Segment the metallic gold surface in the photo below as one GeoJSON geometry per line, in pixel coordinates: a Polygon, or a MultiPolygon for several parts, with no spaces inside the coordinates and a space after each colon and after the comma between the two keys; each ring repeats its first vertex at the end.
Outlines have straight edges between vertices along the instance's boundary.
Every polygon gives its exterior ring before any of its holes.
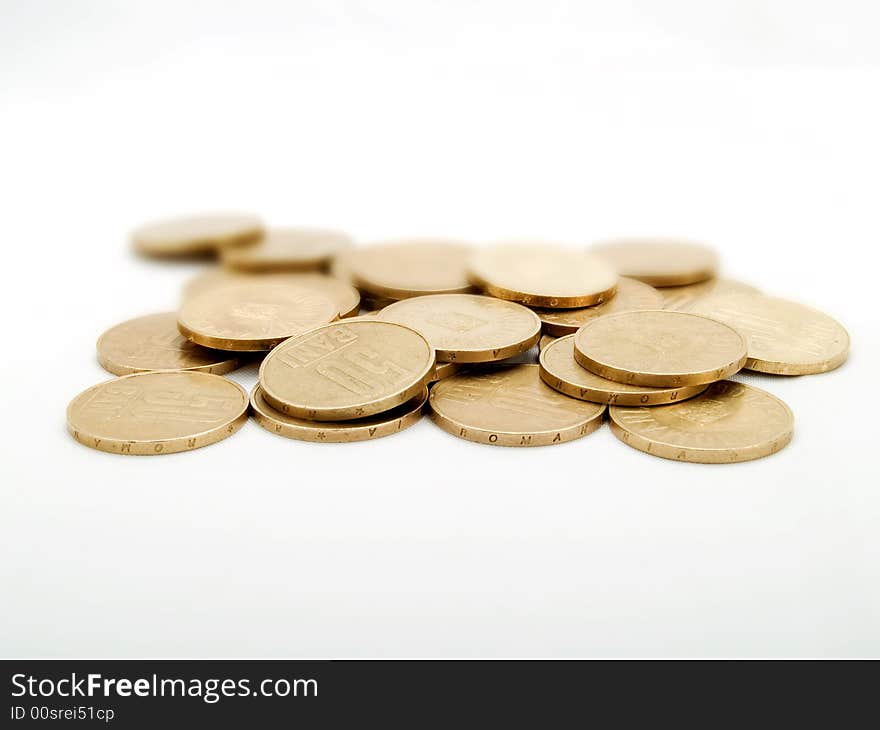
{"type": "Polygon", "coordinates": [[[219,213],[198,216],[184,217],[153,222],[140,227],[132,233],[132,241],[135,248],[141,254],[160,257],[189,256],[213,252],[225,248],[251,243],[259,239],[263,234],[263,224],[257,216],[235,213],[219,213]]]}
{"type": "Polygon", "coordinates": [[[456,374],[461,370],[461,366],[457,363],[449,362],[437,362],[435,368],[435,373],[431,378],[430,382],[433,383],[456,374]]]}
{"type": "Polygon", "coordinates": [[[108,371],[117,375],[127,375],[133,373],[166,370],[187,370],[207,372],[219,375],[235,369],[241,365],[241,357],[230,353],[201,347],[183,337],[178,330],[176,311],[143,316],[121,323],[103,333],[97,341],[97,354],[99,363],[108,371]]]}
{"type": "Polygon", "coordinates": [[[437,361],[466,363],[489,362],[502,360],[528,350],[537,343],[542,325],[534,312],[518,304],[485,296],[469,294],[441,294],[416,297],[402,300],[383,309],[378,315],[380,319],[406,325],[420,332],[436,350],[437,361]]]}
{"type": "Polygon", "coordinates": [[[717,254],[710,247],[700,244],[668,239],[626,239],[593,246],[591,251],[609,262],[621,276],[629,277],[657,287],[688,285],[705,280],[715,275],[718,264],[717,254]]]}
{"type": "Polygon", "coordinates": [[[682,461],[702,463],[724,463],[739,462],[763,457],[779,451],[792,440],[794,425],[793,413],[784,402],[763,390],[731,381],[722,381],[710,385],[704,393],[684,402],[652,408],[629,408],[614,406],[610,408],[612,432],[627,445],[656,456],[682,461]]]}
{"type": "Polygon", "coordinates": [[[281,285],[312,290],[328,297],[336,303],[342,318],[358,315],[360,308],[360,294],[354,287],[339,278],[315,272],[274,272],[255,274],[231,271],[218,268],[206,272],[190,280],[184,287],[184,300],[209,290],[222,287],[246,284],[253,285],[281,285]]]}
{"type": "Polygon", "coordinates": [[[486,247],[474,253],[468,263],[468,271],[471,281],[490,295],[534,307],[555,308],[570,308],[591,306],[602,303],[614,294],[618,276],[603,260],[578,250],[552,244],[536,242],[532,243],[502,243],[486,247]]]}
{"type": "Polygon", "coordinates": [[[336,267],[346,267],[355,285],[373,298],[400,299],[430,294],[467,292],[472,290],[466,275],[465,264],[471,250],[470,246],[461,242],[427,239],[414,239],[406,241],[383,242],[356,249],[344,259],[336,258],[336,267]]]}
{"type": "Polygon", "coordinates": [[[728,294],[709,297],[694,302],[689,306],[688,311],[710,317],[734,327],[747,341],[748,359],[745,368],[762,372],[783,375],[801,375],[825,372],[837,368],[847,359],[850,341],[847,331],[834,319],[819,311],[792,301],[759,294],[728,294]]]}
{"type": "Polygon", "coordinates": [[[178,329],[189,339],[203,346],[236,351],[262,351],[271,349],[287,338],[334,320],[338,318],[338,306],[328,298],[308,289],[279,285],[241,285],[212,289],[185,301],[179,313],[178,329]]]}
{"type": "Polygon", "coordinates": [[[710,295],[736,293],[760,293],[758,289],[746,283],[722,277],[715,277],[698,283],[682,286],[661,287],[655,290],[663,297],[663,302],[660,308],[679,311],[688,311],[688,306],[697,300],[710,295]]]}
{"type": "Polygon", "coordinates": [[[693,397],[706,389],[706,385],[687,386],[667,388],[654,388],[620,383],[600,377],[580,366],[574,359],[574,335],[569,335],[553,341],[541,350],[539,361],[541,378],[547,385],[568,396],[591,402],[627,406],[648,406],[663,405],[693,397]]]}
{"type": "Polygon", "coordinates": [[[265,400],[274,408],[286,414],[311,420],[334,421],[362,418],[391,409],[418,395],[435,373],[434,350],[420,333],[402,325],[368,319],[351,319],[328,325],[290,339],[269,353],[260,367],[260,382],[265,400]]]}
{"type": "Polygon", "coordinates": [[[503,446],[534,446],[551,445],[573,440],[588,434],[600,427],[605,406],[572,399],[553,390],[541,381],[537,364],[522,364],[510,366],[494,366],[456,375],[433,385],[429,399],[433,420],[442,428],[455,436],[480,443],[503,446]]]}
{"type": "Polygon", "coordinates": [[[241,386],[220,376],[190,371],[166,371],[134,374],[95,385],[77,396],[70,404],[67,411],[68,429],[77,441],[92,448],[112,453],[138,455],[153,455],[187,451],[217,442],[237,431],[247,420],[248,397],[241,386]]]}
{"type": "Polygon", "coordinates": [[[282,436],[299,440],[324,443],[343,443],[370,440],[395,434],[416,423],[421,417],[428,394],[427,388],[414,398],[390,410],[365,418],[341,422],[311,421],[287,415],[272,408],[263,396],[261,386],[257,385],[252,392],[250,400],[251,410],[256,421],[265,429],[282,436]]]}
{"type": "Polygon", "coordinates": [[[746,361],[746,341],[735,329],[711,319],[691,314],[661,310],[641,310],[602,317],[589,322],[574,335],[574,356],[579,364],[599,376],[622,383],[655,387],[674,387],[703,384],[726,378],[741,369],[746,361]]]}
{"type": "Polygon", "coordinates": [[[539,340],[538,346],[539,352],[541,351],[550,344],[559,338],[549,335],[542,335],[539,340]]]}
{"type": "Polygon", "coordinates": [[[611,298],[600,304],[589,307],[570,309],[534,309],[541,321],[544,333],[557,337],[573,333],[589,321],[598,317],[627,311],[663,308],[663,297],[654,287],[632,279],[621,277],[618,281],[617,291],[611,298]]]}
{"type": "Polygon", "coordinates": [[[300,228],[278,228],[268,230],[262,238],[250,245],[226,249],[222,253],[223,264],[230,269],[247,272],[298,271],[318,269],[326,265],[337,252],[352,245],[352,239],[347,234],[331,230],[300,228]]]}

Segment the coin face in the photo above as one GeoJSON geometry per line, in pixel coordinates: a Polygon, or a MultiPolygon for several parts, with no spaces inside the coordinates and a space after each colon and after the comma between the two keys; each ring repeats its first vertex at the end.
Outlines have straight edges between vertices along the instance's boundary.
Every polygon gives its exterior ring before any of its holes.
{"type": "Polygon", "coordinates": [[[582,326],[594,318],[626,311],[663,308],[663,298],[656,288],[633,279],[619,278],[616,292],[611,298],[600,304],[588,307],[569,309],[539,309],[535,310],[543,326],[543,332],[556,337],[574,333],[582,326]]]}
{"type": "Polygon", "coordinates": [[[67,410],[68,429],[77,441],[92,448],[117,454],[150,455],[187,451],[217,442],[237,431],[247,419],[248,396],[238,384],[219,376],[201,372],[178,371],[133,374],[102,383],[86,390],[73,400],[67,410]]]}
{"type": "Polygon", "coordinates": [[[735,280],[719,277],[715,277],[698,283],[682,286],[663,287],[656,290],[663,300],[660,308],[679,311],[688,311],[688,307],[697,300],[710,295],[736,293],[759,293],[758,289],[748,284],[735,280]]]}
{"type": "Polygon", "coordinates": [[[287,338],[334,320],[338,317],[338,306],[328,298],[308,289],[279,285],[242,285],[212,289],[186,300],[179,313],[178,328],[188,339],[203,346],[235,351],[262,351],[271,349],[287,338]]]}
{"type": "Polygon", "coordinates": [[[839,323],[828,315],[795,302],[759,294],[728,294],[708,297],[693,302],[688,311],[710,317],[733,327],[747,340],[748,358],[745,368],[762,372],[784,375],[801,375],[825,372],[839,367],[847,358],[849,349],[849,334],[839,323]]]}
{"type": "Polygon", "coordinates": [[[582,251],[552,244],[536,242],[532,243],[503,243],[490,246],[474,253],[468,262],[468,271],[472,282],[492,296],[535,307],[554,308],[568,308],[592,306],[603,302],[614,294],[618,276],[605,262],[582,251]]]}
{"type": "Polygon", "coordinates": [[[404,299],[385,308],[378,315],[380,319],[406,325],[420,332],[435,349],[438,361],[469,363],[498,361],[528,350],[539,340],[541,324],[534,312],[518,304],[480,295],[464,294],[441,294],[404,299]]]}
{"type": "Polygon", "coordinates": [[[353,250],[351,254],[341,258],[337,257],[335,267],[347,270],[356,286],[373,297],[397,300],[421,295],[447,293],[458,293],[472,291],[467,278],[465,264],[471,248],[462,242],[427,239],[416,239],[408,241],[397,241],[376,244],[353,250]]]}
{"type": "Polygon", "coordinates": [[[260,382],[265,400],[274,408],[286,414],[311,420],[330,421],[357,419],[386,411],[418,395],[434,375],[435,361],[433,348],[421,334],[403,325],[368,319],[352,319],[324,326],[286,341],[267,356],[260,369],[260,382]]]}
{"type": "Polygon", "coordinates": [[[581,367],[574,358],[574,335],[569,335],[553,341],[541,350],[539,361],[541,378],[547,385],[568,396],[596,403],[630,406],[648,406],[663,405],[693,397],[706,389],[706,385],[654,388],[620,383],[603,378],[581,367]]]}
{"type": "Polygon", "coordinates": [[[290,438],[321,443],[342,443],[371,440],[400,432],[417,422],[421,417],[428,394],[427,389],[423,389],[416,397],[388,411],[364,418],[347,421],[334,422],[328,421],[312,421],[287,415],[271,407],[263,396],[261,387],[256,385],[251,395],[251,407],[255,420],[263,427],[271,432],[290,438]]]}
{"type": "Polygon", "coordinates": [[[605,406],[572,399],[553,390],[541,381],[537,364],[521,364],[509,366],[495,366],[453,376],[434,385],[429,399],[433,419],[441,428],[461,438],[487,444],[503,446],[534,446],[551,445],[573,440],[588,434],[600,427],[605,406]]]}
{"type": "Polygon", "coordinates": [[[674,387],[703,384],[726,378],[741,369],[746,361],[746,344],[744,338],[733,328],[711,319],[690,314],[661,310],[641,310],[602,317],[585,324],[574,336],[575,358],[580,365],[601,377],[622,383],[655,387],[674,387]]]}
{"type": "Polygon", "coordinates": [[[352,245],[352,239],[345,233],[329,230],[302,228],[278,228],[268,230],[264,236],[253,244],[224,250],[222,258],[224,265],[234,270],[249,272],[288,271],[297,271],[315,269],[325,266],[337,252],[352,245]]]}
{"type": "Polygon", "coordinates": [[[627,445],[656,456],[682,461],[704,463],[730,463],[760,458],[779,451],[791,441],[794,425],[793,414],[786,404],[774,396],[758,388],[730,381],[724,381],[711,384],[702,394],[683,402],[654,408],[630,408],[615,406],[610,408],[612,432],[627,445]]]}
{"type": "Polygon", "coordinates": [[[629,277],[657,287],[688,285],[705,280],[715,275],[718,263],[716,251],[705,245],[669,239],[626,239],[597,245],[590,250],[608,261],[621,276],[629,277]]]}
{"type": "Polygon", "coordinates": [[[132,239],[135,249],[141,254],[160,257],[189,256],[213,252],[220,249],[251,243],[259,239],[263,234],[263,225],[259,218],[250,214],[232,213],[213,214],[178,218],[159,221],[147,224],[135,230],[132,234],[132,239]]]}
{"type": "Polygon", "coordinates": [[[162,370],[189,370],[220,374],[236,369],[241,363],[240,357],[229,353],[200,347],[182,336],[177,329],[177,312],[166,312],[139,317],[119,324],[102,334],[97,343],[98,360],[105,369],[114,374],[119,375],[162,370]]]}

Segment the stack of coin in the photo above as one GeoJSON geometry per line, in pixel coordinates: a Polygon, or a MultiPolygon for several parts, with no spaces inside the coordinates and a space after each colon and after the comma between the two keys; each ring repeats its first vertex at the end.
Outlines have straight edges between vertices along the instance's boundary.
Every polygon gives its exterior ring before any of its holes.
{"type": "Polygon", "coordinates": [[[845,362],[850,345],[847,330],[827,315],[799,304],[763,295],[748,285],[718,276],[718,258],[708,246],[671,240],[625,240],[596,246],[590,252],[543,242],[500,243],[478,249],[453,240],[417,239],[355,247],[347,234],[313,229],[266,229],[255,215],[221,214],[160,222],[139,228],[132,237],[139,253],[155,256],[217,255],[224,264],[187,283],[179,311],[147,315],[120,324],[103,333],[97,344],[99,364],[118,377],[83,391],[68,407],[68,427],[79,443],[116,454],[164,454],[212,444],[239,430],[249,409],[257,423],[272,433],[304,441],[340,443],[375,439],[407,429],[429,408],[436,425],[460,438],[490,445],[526,447],[566,443],[594,432],[608,412],[612,431],[623,443],[655,456],[690,462],[727,463],[763,457],[782,449],[793,438],[793,414],[781,400],[758,388],[730,380],[742,368],[777,375],[801,375],[831,370],[845,362]],[[240,386],[220,376],[257,357],[263,357],[258,383],[248,397],[240,386]],[[537,343],[538,364],[527,362],[537,343]]]}

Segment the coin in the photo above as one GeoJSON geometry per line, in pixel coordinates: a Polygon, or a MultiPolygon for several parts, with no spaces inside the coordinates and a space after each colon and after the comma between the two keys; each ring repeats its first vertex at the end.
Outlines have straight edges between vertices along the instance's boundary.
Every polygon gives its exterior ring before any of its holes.
{"type": "Polygon", "coordinates": [[[347,267],[355,285],[375,298],[399,299],[430,294],[467,292],[473,290],[467,279],[465,264],[471,250],[467,244],[453,241],[426,239],[379,243],[358,249],[351,255],[343,259],[336,258],[336,267],[347,267]]]}
{"type": "Polygon", "coordinates": [[[597,245],[592,248],[592,252],[608,261],[621,276],[629,277],[657,287],[686,285],[705,280],[715,275],[718,263],[716,251],[705,245],[669,239],[626,239],[597,245]]]}
{"type": "Polygon", "coordinates": [[[441,294],[404,299],[385,308],[378,315],[380,319],[406,325],[420,332],[434,348],[438,361],[470,363],[502,360],[528,350],[538,342],[541,324],[534,312],[518,304],[480,295],[466,294],[441,294]]]}
{"type": "Polygon", "coordinates": [[[148,455],[174,453],[206,446],[226,438],[240,428],[247,419],[248,396],[238,384],[219,376],[202,372],[184,371],[166,371],[134,374],[104,382],[90,388],[74,398],[67,410],[68,429],[77,441],[92,448],[117,454],[148,455]]]}
{"type": "Polygon", "coordinates": [[[597,375],[617,382],[655,387],[673,387],[703,384],[726,378],[742,368],[746,360],[746,342],[737,331],[721,322],[691,314],[661,310],[640,310],[597,318],[580,328],[574,337],[574,356],[578,363],[597,375]]]}
{"type": "Polygon", "coordinates": [[[519,364],[486,367],[453,376],[433,385],[429,399],[434,422],[449,433],[474,442],[503,446],[544,446],[575,440],[596,430],[601,424],[605,406],[572,399],[553,390],[541,381],[537,364],[519,364]]]}
{"type": "Polygon", "coordinates": [[[422,335],[410,328],[393,323],[367,319],[354,319],[334,323],[290,339],[272,351],[262,363],[259,377],[265,400],[274,408],[286,414],[311,420],[328,421],[348,420],[365,417],[391,409],[418,395],[434,374],[435,360],[433,349],[422,335]]]}
{"type": "Polygon", "coordinates": [[[664,287],[655,289],[663,299],[662,308],[679,311],[687,311],[688,306],[696,300],[709,295],[735,293],[759,293],[758,289],[748,284],[727,278],[715,277],[698,283],[689,285],[664,287]]]}
{"type": "Polygon", "coordinates": [[[540,352],[546,347],[553,342],[559,338],[549,335],[542,335],[539,340],[538,347],[540,352]]]}
{"type": "Polygon", "coordinates": [[[612,432],[627,445],[659,457],[698,463],[727,463],[745,461],[770,455],[784,448],[792,439],[794,424],[793,413],[783,401],[761,389],[731,381],[712,383],[701,395],[679,403],[651,408],[631,408],[612,406],[610,410],[612,432]]]}
{"type": "Polygon", "coordinates": [[[492,296],[536,307],[557,308],[585,307],[602,303],[614,294],[618,278],[609,266],[600,259],[578,250],[557,245],[537,243],[505,243],[489,246],[473,254],[469,261],[468,268],[471,281],[492,296]]]}
{"type": "Polygon", "coordinates": [[[188,339],[204,346],[233,351],[258,351],[269,350],[287,338],[337,319],[338,307],[330,299],[311,290],[289,286],[240,285],[212,289],[185,301],[179,313],[178,328],[188,339]]]}
{"type": "Polygon", "coordinates": [[[629,406],[646,406],[663,405],[693,397],[706,389],[707,385],[700,385],[665,388],[654,388],[620,383],[603,378],[581,367],[574,358],[574,335],[568,335],[554,341],[541,350],[539,361],[541,378],[547,385],[568,396],[591,402],[629,406]]]}
{"type": "Polygon", "coordinates": [[[430,382],[433,383],[453,375],[460,371],[461,367],[459,364],[451,362],[437,362],[435,368],[435,372],[430,382]]]}
{"type": "Polygon", "coordinates": [[[188,256],[214,252],[219,249],[251,243],[259,239],[263,234],[263,224],[258,218],[250,214],[230,213],[218,213],[157,221],[141,226],[132,233],[132,240],[136,250],[141,254],[160,257],[188,256]]]}
{"type": "Polygon", "coordinates": [[[296,271],[318,269],[327,264],[336,252],[351,245],[352,240],[347,234],[336,231],[304,228],[279,228],[268,230],[262,239],[250,245],[227,249],[222,252],[222,259],[225,266],[238,271],[255,272],[280,271],[296,271]]]}
{"type": "Polygon", "coordinates": [[[428,394],[427,389],[405,403],[390,410],[364,418],[346,421],[312,421],[287,415],[271,407],[264,398],[261,387],[258,383],[252,391],[250,401],[252,412],[256,421],[267,430],[286,437],[306,441],[325,443],[342,443],[371,440],[395,434],[416,423],[421,417],[428,394]]]}
{"type": "Polygon", "coordinates": [[[795,302],[759,294],[729,294],[708,297],[694,302],[689,306],[688,311],[710,317],[733,327],[747,340],[748,359],[745,368],[762,372],[783,375],[801,375],[825,372],[837,368],[847,359],[849,348],[849,335],[842,325],[826,314],[795,302]]]}
{"type": "Polygon", "coordinates": [[[101,335],[97,343],[98,362],[108,371],[117,375],[163,370],[184,370],[201,371],[220,375],[235,369],[241,365],[241,357],[225,352],[204,348],[192,343],[180,334],[177,327],[177,312],[167,312],[139,317],[114,326],[101,335]]]}
{"type": "Polygon", "coordinates": [[[542,323],[544,333],[558,337],[576,332],[580,327],[596,317],[627,311],[646,309],[658,309],[663,307],[663,298],[656,288],[632,279],[621,277],[618,281],[617,291],[611,298],[600,304],[588,307],[569,309],[534,309],[542,323]]]}

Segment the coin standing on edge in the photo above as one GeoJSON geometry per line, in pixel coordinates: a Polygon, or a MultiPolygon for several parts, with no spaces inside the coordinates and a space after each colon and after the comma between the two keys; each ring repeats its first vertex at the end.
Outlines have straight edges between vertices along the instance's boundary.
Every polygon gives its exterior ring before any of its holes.
{"type": "Polygon", "coordinates": [[[586,307],[602,303],[614,294],[617,283],[617,275],[603,260],[579,250],[549,243],[501,243],[486,247],[474,253],[467,264],[471,281],[491,296],[535,307],[556,308],[586,307]]]}
{"type": "Polygon", "coordinates": [[[697,300],[710,295],[736,293],[748,293],[755,294],[760,293],[758,289],[746,283],[724,277],[715,277],[699,283],[681,286],[664,287],[656,289],[663,299],[663,304],[658,308],[680,311],[688,311],[688,307],[697,300]]]}
{"type": "Polygon", "coordinates": [[[736,330],[720,322],[693,314],[660,310],[640,310],[597,318],[580,328],[574,336],[574,357],[581,366],[602,377],[616,382],[654,387],[672,387],[698,385],[724,379],[740,370],[746,362],[746,341],[736,330]]]}
{"type": "Polygon", "coordinates": [[[601,425],[605,406],[573,399],[556,392],[541,381],[537,365],[522,364],[510,366],[494,366],[456,375],[434,385],[429,398],[433,420],[444,430],[458,437],[480,443],[503,446],[539,446],[556,444],[574,440],[589,434],[601,425]]]}
{"type": "Polygon", "coordinates": [[[714,277],[718,266],[718,257],[713,249],[705,245],[670,239],[622,239],[593,246],[590,250],[610,263],[621,276],[632,278],[656,287],[677,286],[696,283],[714,277]]]}
{"type": "Polygon", "coordinates": [[[680,403],[650,408],[629,408],[614,406],[610,408],[612,433],[627,445],[655,456],[682,461],[701,463],[728,463],[745,461],[770,455],[784,448],[793,439],[794,417],[788,406],[778,398],[758,388],[731,381],[713,383],[700,395],[680,403]]]}
{"type": "Polygon", "coordinates": [[[332,321],[338,318],[338,306],[328,298],[311,290],[289,286],[242,285],[212,289],[185,301],[179,313],[178,328],[188,339],[203,346],[232,351],[268,351],[288,338],[332,321]]]}
{"type": "Polygon", "coordinates": [[[183,370],[200,371],[220,375],[231,371],[241,366],[241,357],[230,353],[201,347],[182,336],[177,328],[177,312],[166,312],[139,317],[119,324],[104,332],[97,341],[97,357],[102,367],[115,375],[125,375],[142,372],[169,370],[183,370]]]}
{"type": "Polygon", "coordinates": [[[583,325],[597,317],[628,311],[647,309],[663,309],[663,298],[658,290],[637,280],[620,277],[616,292],[611,298],[600,304],[589,307],[569,309],[534,309],[541,321],[544,333],[557,337],[572,334],[583,325]]]}
{"type": "Polygon", "coordinates": [[[527,308],[515,303],[474,294],[441,294],[404,299],[381,310],[378,317],[383,320],[405,325],[419,331],[435,349],[438,362],[476,363],[502,360],[526,351],[535,345],[540,337],[541,323],[536,314],[527,308]]]}
{"type": "Polygon", "coordinates": [[[748,359],[745,367],[750,370],[781,375],[802,375],[826,372],[839,367],[848,357],[850,338],[845,328],[831,317],[819,311],[792,301],[759,294],[729,294],[709,297],[694,302],[687,310],[726,323],[741,333],[747,341],[748,359]]]}
{"type": "Polygon", "coordinates": [[[336,258],[334,266],[348,271],[354,284],[373,299],[389,299],[398,300],[422,295],[470,292],[472,288],[468,280],[465,265],[472,248],[467,244],[455,241],[428,239],[414,239],[410,241],[393,241],[371,244],[354,250],[348,255],[336,258]]]}
{"type": "Polygon", "coordinates": [[[663,405],[693,397],[704,391],[708,385],[687,386],[664,388],[654,388],[620,383],[603,378],[581,367],[574,358],[574,335],[569,335],[553,341],[541,350],[539,361],[541,378],[548,385],[559,392],[571,397],[596,403],[630,406],[650,406],[663,405]]]}
{"type": "Polygon", "coordinates": [[[360,419],[336,422],[326,421],[312,421],[287,415],[271,407],[264,399],[261,386],[256,385],[250,397],[251,409],[255,419],[263,428],[279,435],[299,440],[324,443],[344,443],[370,440],[395,434],[413,425],[421,418],[428,395],[427,389],[408,401],[390,410],[360,419]]]}
{"type": "Polygon", "coordinates": [[[163,220],[141,226],[132,233],[132,241],[136,250],[143,255],[162,257],[189,256],[215,252],[219,250],[255,242],[264,234],[263,222],[254,215],[237,213],[218,213],[163,220]]]}
{"type": "Polygon", "coordinates": [[[310,420],[335,421],[361,418],[392,409],[418,395],[435,374],[434,350],[423,336],[411,328],[393,323],[368,319],[352,319],[333,323],[290,339],[269,353],[261,365],[259,379],[264,398],[270,406],[286,414],[310,420]]]}
{"type": "Polygon", "coordinates": [[[217,375],[190,371],[165,371],[133,374],[101,383],[81,393],[70,404],[67,411],[68,429],[77,441],[91,448],[116,454],[149,455],[182,452],[209,445],[225,438],[237,431],[247,420],[248,396],[240,385],[217,375]]]}
{"type": "Polygon", "coordinates": [[[338,252],[352,245],[352,238],[343,232],[328,230],[304,228],[274,228],[268,230],[263,237],[253,244],[226,249],[222,253],[223,264],[230,269],[247,272],[298,271],[318,269],[326,265],[338,252]]]}

